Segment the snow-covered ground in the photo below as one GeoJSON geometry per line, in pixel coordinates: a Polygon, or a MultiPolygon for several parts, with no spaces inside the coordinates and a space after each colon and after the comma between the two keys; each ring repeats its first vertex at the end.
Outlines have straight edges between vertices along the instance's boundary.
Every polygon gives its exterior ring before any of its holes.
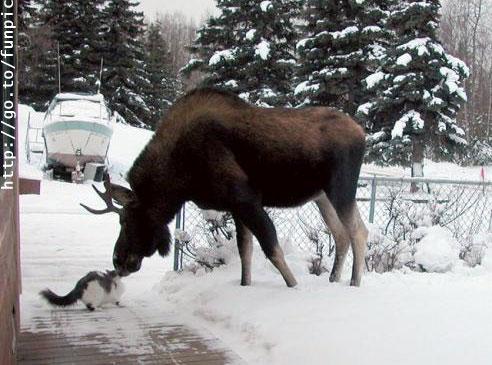
{"type": "MultiPolygon", "coordinates": [[[[240,265],[236,255],[232,263],[208,273],[200,270],[195,274],[188,272],[172,273],[172,255],[165,259],[155,256],[144,261],[141,271],[125,279],[128,289],[122,301],[127,308],[137,311],[159,308],[157,315],[164,313],[178,321],[196,328],[205,328],[221,339],[251,364],[468,364],[491,364],[492,357],[492,252],[485,257],[485,264],[472,269],[459,264],[448,273],[436,274],[404,271],[382,274],[365,274],[361,288],[348,287],[351,266],[347,263],[341,284],[329,284],[327,274],[319,277],[308,274],[305,254],[291,245],[284,247],[289,263],[299,282],[295,289],[286,288],[280,276],[255,245],[252,287],[239,287],[240,265]]],[[[78,204],[82,202],[94,207],[103,206],[89,184],[78,185],[42,180],[41,196],[21,196],[21,250],[23,285],[21,314],[23,323],[28,326],[32,317],[50,309],[36,294],[47,285],[56,292],[68,292],[79,278],[90,270],[111,269],[112,250],[120,227],[114,214],[95,216],[84,211],[78,204]]],[[[113,174],[122,176],[150,137],[152,133],[123,125],[116,125],[109,156],[113,174]]],[[[479,176],[479,168],[460,168],[454,165],[427,163],[426,176],[461,178],[475,181],[479,176]]],[[[364,174],[376,173],[403,176],[402,170],[364,166],[364,174]]],[[[130,333],[132,329],[117,323],[108,323],[109,327],[130,333]]],[[[28,166],[21,156],[21,169],[40,172],[38,166],[28,166]]],[[[26,115],[24,106],[21,110],[21,127],[26,115]]]]}

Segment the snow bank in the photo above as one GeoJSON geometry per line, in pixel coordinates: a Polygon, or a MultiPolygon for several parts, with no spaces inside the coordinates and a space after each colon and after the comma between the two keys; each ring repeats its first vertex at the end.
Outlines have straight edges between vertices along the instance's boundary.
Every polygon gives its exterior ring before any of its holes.
{"type": "Polygon", "coordinates": [[[416,264],[428,272],[435,272],[440,273],[449,271],[459,262],[459,253],[458,244],[450,232],[445,228],[438,226],[434,226],[432,227],[421,227],[424,236],[416,245],[416,251],[414,255],[416,264]]]}
{"type": "Polygon", "coordinates": [[[124,177],[131,166],[140,153],[153,136],[153,132],[145,129],[133,127],[133,126],[118,123],[114,125],[113,134],[108,152],[109,168],[111,174],[117,174],[124,177]]]}
{"type": "Polygon", "coordinates": [[[310,365],[333,364],[394,364],[396,359],[399,364],[488,364],[492,355],[492,321],[485,320],[492,315],[492,308],[489,304],[492,299],[491,274],[476,269],[465,269],[459,273],[435,274],[409,273],[365,274],[361,288],[348,287],[349,270],[345,270],[342,284],[329,284],[328,275],[316,276],[307,274],[306,263],[303,258],[292,253],[286,258],[300,284],[294,289],[286,288],[282,278],[259,251],[259,247],[255,245],[251,287],[239,286],[240,264],[236,262],[207,273],[203,269],[195,275],[189,272],[166,274],[158,287],[164,306],[173,309],[190,323],[205,327],[237,352],[249,363],[254,364],[310,365]]]}

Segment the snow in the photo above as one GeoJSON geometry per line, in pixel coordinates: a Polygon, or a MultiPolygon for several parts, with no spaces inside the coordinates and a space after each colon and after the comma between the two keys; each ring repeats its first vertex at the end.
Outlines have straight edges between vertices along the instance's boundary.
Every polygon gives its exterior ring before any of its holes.
{"type": "MultiPolygon", "coordinates": [[[[334,364],[435,364],[488,364],[492,355],[492,305],[492,243],[487,249],[482,266],[471,269],[454,259],[454,239],[434,227],[426,229],[417,252],[420,264],[429,271],[446,271],[442,273],[416,272],[404,269],[386,274],[365,273],[360,289],[348,286],[351,268],[349,256],[340,284],[329,283],[327,275],[316,276],[308,274],[306,253],[287,241],[281,241],[288,262],[299,283],[295,289],[286,288],[280,276],[255,243],[251,287],[239,286],[240,264],[234,244],[217,252],[229,263],[210,272],[200,269],[194,274],[190,272],[171,273],[173,253],[164,259],[157,255],[144,260],[142,270],[123,280],[127,290],[122,299],[123,308],[108,308],[115,321],[96,324],[97,328],[70,328],[71,335],[99,332],[115,334],[115,346],[123,352],[152,353],[152,348],[134,316],[151,321],[156,318],[168,318],[197,329],[205,328],[251,364],[327,364],[327,359],[334,364]]],[[[57,312],[39,299],[37,292],[48,286],[56,292],[68,292],[79,278],[89,271],[111,269],[113,247],[119,232],[118,217],[114,214],[96,216],[88,213],[79,206],[80,201],[99,209],[103,204],[87,183],[81,185],[42,180],[41,196],[20,196],[22,281],[21,313],[22,325],[36,331],[33,318],[57,312]]],[[[148,131],[116,123],[109,153],[112,177],[123,176],[153,134],[148,131]]],[[[453,164],[425,161],[426,176],[478,179],[480,167],[463,168],[453,164]]],[[[409,172],[396,167],[386,169],[364,164],[363,174],[373,173],[397,176],[409,172]]],[[[19,106],[19,138],[25,135],[26,117],[31,108],[19,106]]],[[[205,217],[218,218],[217,212],[204,212],[205,217]]],[[[320,87],[303,83],[299,90],[320,87]]],[[[178,238],[187,239],[186,231],[178,232],[178,238]]],[[[20,158],[22,171],[28,163],[20,158]]],[[[492,176],[492,172],[488,166],[486,176],[492,176]]],[[[484,237],[483,242],[492,242],[490,238],[484,237]]]]}
{"type": "Polygon", "coordinates": [[[400,119],[396,121],[391,133],[392,138],[402,138],[404,131],[408,126],[408,122],[413,122],[412,127],[415,129],[422,129],[424,125],[424,122],[420,114],[414,110],[411,110],[403,115],[400,119]]]}
{"type": "Polygon", "coordinates": [[[422,56],[426,54],[427,54],[428,56],[429,52],[427,45],[430,41],[431,43],[431,39],[427,37],[423,38],[417,38],[397,47],[397,49],[405,50],[416,51],[419,56],[422,56]]]}
{"type": "Polygon", "coordinates": [[[344,38],[351,35],[356,33],[359,32],[359,28],[355,26],[350,26],[340,31],[330,32],[329,34],[331,35],[333,39],[339,39],[344,38]]]}
{"type": "Polygon", "coordinates": [[[434,272],[441,273],[449,271],[456,265],[459,263],[459,252],[458,243],[447,229],[439,226],[435,226],[433,227],[422,227],[424,237],[416,244],[416,251],[414,256],[416,264],[420,266],[424,270],[428,272],[434,272]]]}
{"type": "Polygon", "coordinates": [[[259,56],[261,59],[266,60],[269,58],[270,52],[270,44],[268,41],[264,40],[262,40],[259,44],[255,46],[255,55],[259,56]]]}
{"type": "Polygon", "coordinates": [[[297,85],[294,91],[294,94],[297,95],[301,94],[306,92],[315,91],[319,90],[320,86],[319,84],[310,84],[310,81],[305,81],[297,85]]]}
{"type": "Polygon", "coordinates": [[[224,61],[228,61],[234,59],[235,55],[235,49],[228,49],[226,50],[218,51],[213,54],[209,61],[209,66],[213,66],[219,63],[224,61]]]}
{"type": "Polygon", "coordinates": [[[399,271],[385,274],[365,274],[361,288],[348,287],[350,269],[347,265],[341,284],[329,284],[328,275],[316,276],[307,274],[305,259],[297,253],[284,248],[288,253],[287,260],[299,282],[295,289],[286,288],[280,276],[259,251],[255,244],[251,287],[239,286],[240,265],[237,260],[210,273],[201,270],[194,274],[187,272],[179,274],[169,273],[160,281],[159,290],[163,304],[176,310],[191,323],[205,327],[224,341],[250,364],[327,364],[327,359],[334,364],[404,364],[488,364],[492,355],[492,348],[488,345],[492,339],[492,309],[489,303],[492,299],[491,272],[483,269],[467,269],[460,267],[446,274],[419,273],[399,271]]]}
{"type": "Polygon", "coordinates": [[[137,158],[144,146],[149,142],[153,135],[153,132],[145,129],[139,128],[124,124],[116,123],[113,128],[113,134],[108,152],[109,170],[112,175],[117,175],[124,177],[136,158],[137,158]]]}
{"type": "Polygon", "coordinates": [[[445,79],[445,83],[451,94],[455,92],[459,89],[458,83],[460,78],[458,74],[453,70],[446,67],[441,67],[440,69],[440,73],[445,79]]]}
{"type": "Polygon", "coordinates": [[[382,31],[381,27],[377,26],[367,26],[362,29],[362,33],[377,33],[382,31]]]}
{"type": "Polygon", "coordinates": [[[308,42],[312,40],[312,38],[303,38],[305,39],[301,39],[298,43],[297,42],[296,49],[299,50],[303,48],[305,48],[305,47],[307,43],[308,42]]]}
{"type": "Polygon", "coordinates": [[[97,102],[103,102],[104,98],[102,94],[87,95],[75,93],[60,93],[55,96],[56,99],[61,100],[83,100],[97,102]]]}
{"type": "Polygon", "coordinates": [[[369,115],[369,113],[373,105],[373,103],[371,102],[367,102],[367,103],[360,105],[357,110],[357,113],[361,113],[365,115],[369,115]]]}
{"type": "Polygon", "coordinates": [[[253,40],[256,33],[256,29],[252,29],[248,31],[245,36],[247,40],[253,40]]]}
{"type": "Polygon", "coordinates": [[[373,88],[383,80],[384,80],[385,77],[385,73],[380,71],[378,71],[369,76],[365,79],[366,84],[368,89],[372,89],[373,88]]]}
{"type": "Polygon", "coordinates": [[[406,53],[398,57],[396,61],[397,65],[406,66],[412,61],[412,58],[410,54],[408,53],[406,53]]]}
{"type": "Polygon", "coordinates": [[[272,1],[263,1],[260,3],[260,7],[263,12],[266,12],[273,8],[273,6],[272,1]]]}

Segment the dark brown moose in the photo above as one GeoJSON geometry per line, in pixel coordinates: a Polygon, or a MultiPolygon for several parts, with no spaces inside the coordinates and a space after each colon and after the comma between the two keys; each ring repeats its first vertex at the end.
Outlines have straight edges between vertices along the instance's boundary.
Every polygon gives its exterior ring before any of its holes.
{"type": "Polygon", "coordinates": [[[251,285],[252,233],[256,236],[266,256],[280,272],[289,288],[298,284],[286,263],[278,241],[275,227],[263,207],[294,207],[311,200],[315,201],[325,222],[333,234],[336,242],[336,255],[329,281],[338,281],[350,243],[353,251],[353,267],[351,285],[360,286],[367,235],[367,231],[361,219],[355,200],[357,184],[365,147],[364,131],[347,115],[326,107],[314,107],[298,109],[273,108],[269,109],[252,106],[235,95],[209,88],[193,90],[177,101],[168,113],[153,137],[136,160],[127,176],[131,189],[105,182],[106,192],[100,194],[108,206],[102,212],[84,207],[94,213],[119,212],[121,230],[114,249],[113,261],[115,269],[123,276],[140,270],[142,258],[152,256],[157,250],[162,257],[169,253],[171,241],[168,225],[185,201],[192,201],[201,208],[232,212],[236,226],[237,240],[242,266],[241,285],[251,285]],[[113,205],[113,199],[123,207],[119,209],[113,205]]]}

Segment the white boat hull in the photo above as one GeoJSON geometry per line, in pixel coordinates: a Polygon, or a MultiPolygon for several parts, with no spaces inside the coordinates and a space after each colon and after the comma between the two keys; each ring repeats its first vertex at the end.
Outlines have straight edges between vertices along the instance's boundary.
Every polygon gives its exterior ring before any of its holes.
{"type": "Polygon", "coordinates": [[[43,130],[46,146],[47,159],[48,165],[55,166],[61,166],[74,169],[78,163],[83,168],[87,162],[95,162],[104,163],[113,131],[110,126],[100,123],[88,121],[71,121],[57,121],[45,125],[43,130]]]}

